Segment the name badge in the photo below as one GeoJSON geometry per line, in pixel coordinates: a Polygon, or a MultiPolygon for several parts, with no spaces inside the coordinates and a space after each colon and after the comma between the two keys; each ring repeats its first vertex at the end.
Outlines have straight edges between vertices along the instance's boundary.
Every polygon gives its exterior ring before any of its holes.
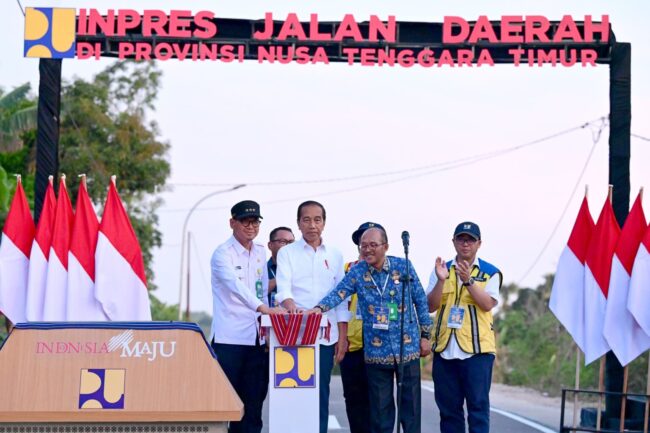
{"type": "Polygon", "coordinates": [[[398,318],[398,307],[397,303],[388,303],[389,315],[389,320],[392,321],[396,321],[398,318]]]}
{"type": "Polygon", "coordinates": [[[452,306],[450,310],[449,316],[448,318],[447,327],[453,329],[458,329],[462,327],[465,312],[464,308],[456,306],[452,306]]]}
{"type": "Polygon", "coordinates": [[[262,300],[263,296],[263,285],[261,280],[257,280],[255,284],[256,291],[256,295],[259,300],[262,300]]]}
{"type": "Polygon", "coordinates": [[[372,328],[380,330],[389,330],[389,311],[387,307],[380,306],[382,307],[375,307],[374,310],[373,321],[372,328]]]}

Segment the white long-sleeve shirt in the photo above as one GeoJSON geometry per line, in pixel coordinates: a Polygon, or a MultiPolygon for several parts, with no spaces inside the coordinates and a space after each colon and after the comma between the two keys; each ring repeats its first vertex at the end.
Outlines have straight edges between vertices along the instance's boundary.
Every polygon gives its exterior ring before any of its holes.
{"type": "Polygon", "coordinates": [[[245,345],[255,345],[258,332],[257,309],[267,298],[266,294],[268,290],[268,273],[266,263],[266,253],[263,244],[253,243],[250,252],[234,238],[233,236],[216,248],[211,259],[211,280],[213,299],[213,318],[211,330],[211,338],[218,343],[245,345]],[[262,299],[258,299],[256,285],[258,280],[262,282],[262,299]]]}
{"type": "MultiPolygon", "coordinates": [[[[344,276],[344,263],[342,254],[336,249],[323,243],[314,250],[303,238],[280,249],[277,258],[277,270],[276,275],[277,293],[276,298],[280,303],[287,299],[293,299],[298,307],[308,309],[312,308],[333,289],[337,286],[344,276]]],[[[341,303],[338,307],[327,312],[328,318],[331,325],[330,338],[329,342],[323,338],[318,342],[323,345],[331,345],[336,343],[338,339],[338,322],[348,322],[349,316],[346,303],[341,303]]]]}

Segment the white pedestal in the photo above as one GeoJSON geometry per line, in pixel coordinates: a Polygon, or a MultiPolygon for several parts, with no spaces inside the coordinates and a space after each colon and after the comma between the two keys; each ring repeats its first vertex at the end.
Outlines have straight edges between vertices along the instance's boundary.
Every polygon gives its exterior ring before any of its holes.
{"type": "MultiPolygon", "coordinates": [[[[281,346],[273,329],[269,315],[263,315],[261,325],[267,329],[270,343],[269,382],[269,433],[319,433],[319,337],[314,345],[300,346],[281,346]]],[[[327,326],[327,316],[323,314],[320,325],[321,329],[327,326]]]]}

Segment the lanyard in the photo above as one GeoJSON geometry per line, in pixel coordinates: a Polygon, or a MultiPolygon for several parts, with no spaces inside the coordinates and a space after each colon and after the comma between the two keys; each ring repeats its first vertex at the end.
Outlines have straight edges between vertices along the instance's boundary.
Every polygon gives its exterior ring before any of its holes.
{"type": "Polygon", "coordinates": [[[370,276],[370,277],[374,284],[377,291],[380,296],[380,300],[381,298],[383,303],[383,294],[385,291],[390,275],[387,274],[383,287],[381,291],[379,290],[379,286],[371,275],[370,276]]]}

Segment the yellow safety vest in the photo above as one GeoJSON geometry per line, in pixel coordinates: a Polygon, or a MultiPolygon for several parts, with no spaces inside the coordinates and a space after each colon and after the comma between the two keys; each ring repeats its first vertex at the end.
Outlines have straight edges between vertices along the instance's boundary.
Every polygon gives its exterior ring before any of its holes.
{"type": "MultiPolygon", "coordinates": [[[[474,354],[481,353],[496,353],[495,335],[493,327],[493,317],[491,311],[484,311],[478,306],[465,286],[458,287],[457,283],[456,268],[448,261],[449,277],[444,283],[441,304],[436,313],[436,325],[433,337],[433,345],[435,352],[443,352],[447,347],[452,336],[456,339],[460,348],[465,352],[474,354]],[[464,309],[464,316],[461,328],[453,329],[447,327],[451,306],[457,306],[464,309]]],[[[474,265],[471,274],[479,290],[484,290],[489,280],[497,274],[501,275],[500,271],[493,265],[479,259],[478,266],[474,265]]]]}
{"type": "MultiPolygon", "coordinates": [[[[348,349],[349,353],[363,349],[363,345],[362,320],[357,318],[356,314],[358,301],[357,294],[355,294],[350,297],[349,306],[349,311],[351,315],[348,324],[348,333],[347,331],[349,345],[348,349]]],[[[349,262],[344,265],[344,270],[346,274],[349,271],[351,267],[355,265],[358,261],[353,262],[349,262]]]]}

